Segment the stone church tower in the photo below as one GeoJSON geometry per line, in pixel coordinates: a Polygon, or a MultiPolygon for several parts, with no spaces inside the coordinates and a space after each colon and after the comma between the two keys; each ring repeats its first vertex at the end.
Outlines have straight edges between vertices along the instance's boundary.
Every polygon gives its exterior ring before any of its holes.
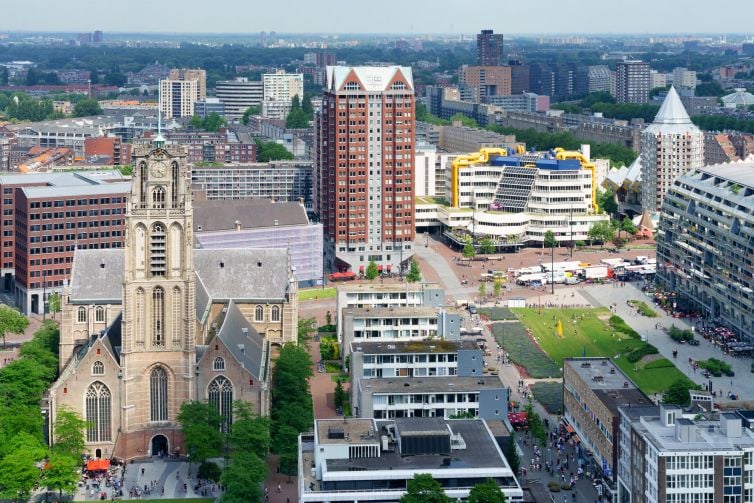
{"type": "Polygon", "coordinates": [[[196,361],[195,336],[195,275],[192,250],[192,214],[190,190],[190,174],[186,160],[186,153],[179,145],[166,145],[159,139],[154,144],[135,148],[133,155],[134,166],[132,188],[126,211],[125,270],[123,285],[123,306],[121,359],[122,377],[121,437],[118,448],[124,455],[155,454],[161,451],[174,452],[180,434],[177,416],[182,403],[195,399],[194,366],[196,361]]]}

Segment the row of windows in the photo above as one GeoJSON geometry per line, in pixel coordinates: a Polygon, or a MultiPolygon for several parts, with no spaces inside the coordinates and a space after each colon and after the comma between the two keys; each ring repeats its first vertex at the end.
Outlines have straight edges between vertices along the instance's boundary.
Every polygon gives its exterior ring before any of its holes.
{"type": "MultiPolygon", "coordinates": [[[[83,306],[80,306],[77,311],[77,323],[86,323],[88,315],[87,312],[87,308],[83,306]]],[[[101,306],[96,306],[94,312],[95,310],[95,322],[105,322],[105,309],[101,306]]]]}
{"type": "MultiPolygon", "coordinates": [[[[270,313],[270,322],[280,322],[280,306],[272,306],[270,313]]],[[[261,322],[265,321],[264,310],[264,306],[258,305],[255,309],[255,322],[261,322]]]]}

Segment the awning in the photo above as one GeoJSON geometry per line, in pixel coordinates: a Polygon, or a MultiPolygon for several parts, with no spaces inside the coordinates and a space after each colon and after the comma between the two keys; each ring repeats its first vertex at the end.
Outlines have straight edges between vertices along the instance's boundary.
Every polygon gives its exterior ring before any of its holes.
{"type": "Polygon", "coordinates": [[[104,471],[109,469],[110,465],[110,459],[98,459],[96,460],[87,460],[87,471],[104,471]]]}
{"type": "Polygon", "coordinates": [[[567,425],[566,426],[566,430],[570,433],[574,433],[575,431],[571,425],[569,424],[567,425]]]}
{"type": "Polygon", "coordinates": [[[363,272],[365,268],[362,264],[360,267],[359,265],[359,271],[363,272]]]}
{"type": "Polygon", "coordinates": [[[508,418],[511,424],[518,424],[525,423],[527,419],[527,413],[525,412],[510,412],[512,413],[508,413],[508,418]]]}
{"type": "Polygon", "coordinates": [[[581,442],[580,437],[579,439],[578,435],[573,435],[571,438],[575,444],[577,444],[581,442]]]}

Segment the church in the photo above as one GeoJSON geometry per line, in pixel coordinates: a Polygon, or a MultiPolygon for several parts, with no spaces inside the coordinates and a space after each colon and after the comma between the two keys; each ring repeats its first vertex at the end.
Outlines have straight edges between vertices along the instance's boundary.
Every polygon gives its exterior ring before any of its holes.
{"type": "Polygon", "coordinates": [[[189,166],[184,147],[167,144],[160,137],[153,144],[134,147],[132,187],[126,211],[125,248],[75,250],[70,280],[61,298],[60,376],[50,391],[50,425],[54,424],[56,411],[62,407],[70,408],[90,423],[86,432],[87,450],[96,458],[134,459],[158,454],[187,455],[177,417],[182,403],[192,400],[209,401],[222,416],[224,430],[232,424],[232,401],[246,400],[259,415],[269,414],[270,346],[297,341],[298,288],[288,249],[195,249],[189,166]]]}

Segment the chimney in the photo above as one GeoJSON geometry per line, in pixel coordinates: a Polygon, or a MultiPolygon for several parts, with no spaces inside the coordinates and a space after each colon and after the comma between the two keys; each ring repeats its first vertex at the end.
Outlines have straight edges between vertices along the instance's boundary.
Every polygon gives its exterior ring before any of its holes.
{"type": "Polygon", "coordinates": [[[675,405],[665,404],[661,404],[660,409],[660,420],[663,425],[667,427],[675,425],[676,418],[681,416],[681,408],[675,405]]]}

